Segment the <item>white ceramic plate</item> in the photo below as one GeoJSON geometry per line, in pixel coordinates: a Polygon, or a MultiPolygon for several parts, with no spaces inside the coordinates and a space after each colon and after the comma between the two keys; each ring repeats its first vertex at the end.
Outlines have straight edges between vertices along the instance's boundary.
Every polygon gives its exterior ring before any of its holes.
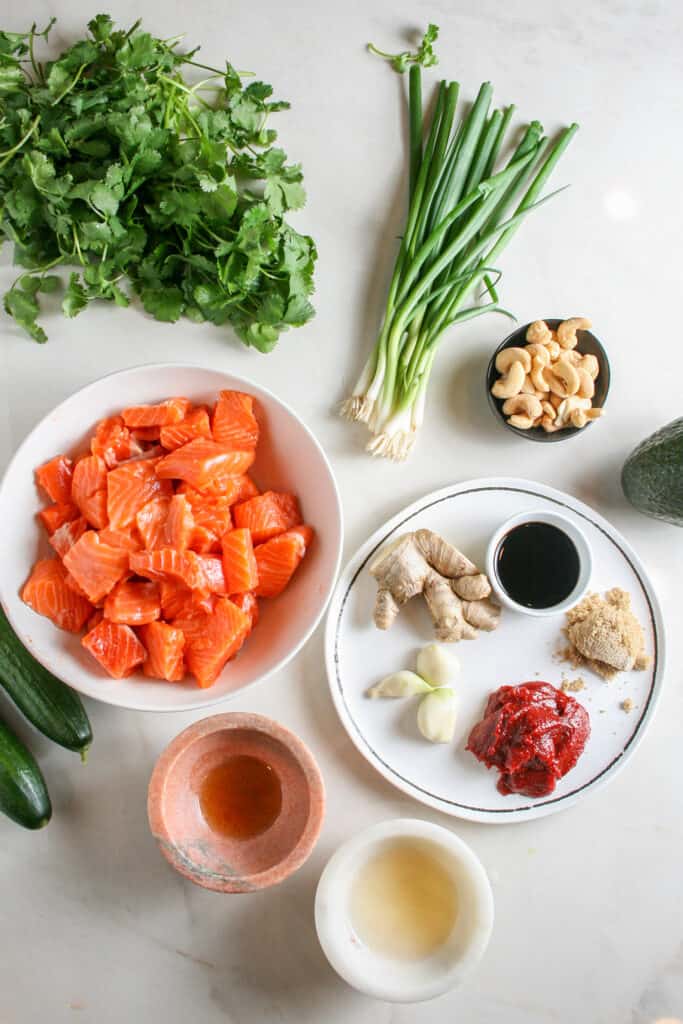
{"type": "Polygon", "coordinates": [[[0,486],[0,516],[5,538],[0,579],[0,600],[13,627],[33,655],[63,681],[90,697],[126,708],[157,711],[192,710],[210,706],[281,668],[302,647],[321,618],[334,585],[339,566],[343,534],[341,505],[332,470],[317,440],[293,411],[268,391],[248,380],[206,368],[177,364],[151,364],[117,372],[88,385],[64,401],[35,427],[14,455],[0,486]],[[278,599],[261,601],[259,626],[236,659],[230,662],[212,688],[201,690],[190,679],[180,684],[147,679],[140,672],[124,680],[111,680],[81,646],[79,637],[62,631],[27,607],[18,596],[36,558],[54,554],[34,514],[45,504],[34,483],[34,469],[58,453],[75,454],[85,449],[97,420],[127,406],[158,401],[168,396],[183,395],[195,402],[212,402],[220,389],[238,389],[255,395],[262,434],[251,475],[263,489],[291,491],[299,495],[304,519],[316,529],[316,539],[290,586],[278,599]]]}
{"type": "Polygon", "coordinates": [[[647,574],[627,542],[608,522],[583,503],[552,488],[526,480],[495,478],[461,483],[427,495],[392,518],[369,538],[342,572],[330,606],[326,631],[326,662],[332,696],[344,726],[360,752],[388,780],[418,801],[451,815],[479,821],[510,822],[544,816],[569,806],[614,775],[634,752],[651,717],[660,691],[665,657],[661,611],[647,574]],[[482,566],[488,540],[503,519],[533,509],[557,510],[578,524],[591,546],[594,560],[590,589],[601,593],[617,585],[631,593],[633,610],[643,626],[651,662],[648,671],[624,673],[608,684],[588,671],[576,672],[553,656],[560,644],[564,615],[536,618],[504,609],[497,631],[453,646],[462,665],[457,685],[458,721],[452,744],[432,745],[420,736],[416,723],[417,699],[369,700],[364,691],[383,676],[403,668],[413,668],[418,647],[434,638],[425,602],[417,598],[402,609],[390,631],[378,631],[371,620],[377,585],[368,572],[368,564],[381,545],[405,532],[425,527],[440,533],[482,566]],[[578,764],[560,781],[551,796],[535,799],[519,795],[502,796],[496,789],[497,775],[464,750],[471,727],[481,718],[488,694],[501,685],[541,679],[560,687],[563,675],[570,679],[582,674],[587,686],[574,695],[589,711],[592,733],[578,764]],[[635,708],[628,714],[619,706],[629,696],[635,708]]]}

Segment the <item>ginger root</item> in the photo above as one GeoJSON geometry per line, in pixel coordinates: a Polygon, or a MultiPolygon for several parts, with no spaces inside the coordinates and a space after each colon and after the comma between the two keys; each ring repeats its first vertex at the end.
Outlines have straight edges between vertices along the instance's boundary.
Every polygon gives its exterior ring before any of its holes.
{"type": "Polygon", "coordinates": [[[373,614],[376,627],[383,630],[390,628],[402,606],[418,594],[423,594],[434,623],[436,638],[444,643],[476,638],[479,629],[492,630],[498,625],[499,608],[489,600],[491,588],[487,577],[463,554],[437,534],[427,529],[421,529],[413,533],[405,534],[382,551],[369,569],[379,585],[373,614]]]}

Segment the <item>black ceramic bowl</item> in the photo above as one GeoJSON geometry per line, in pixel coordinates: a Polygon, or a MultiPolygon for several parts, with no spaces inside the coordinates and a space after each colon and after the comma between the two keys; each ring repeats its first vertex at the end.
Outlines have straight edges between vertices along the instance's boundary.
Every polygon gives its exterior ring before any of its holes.
{"type": "MultiPolygon", "coordinates": [[[[523,347],[526,343],[526,333],[530,324],[525,324],[514,331],[496,348],[489,362],[486,375],[486,390],[488,403],[494,415],[504,428],[512,433],[528,440],[551,443],[568,439],[589,429],[596,421],[589,421],[584,428],[566,427],[556,432],[548,433],[541,426],[524,430],[509,424],[502,411],[503,400],[495,398],[491,393],[491,388],[500,375],[495,366],[497,356],[503,349],[511,347],[523,347]]],[[[595,383],[595,392],[592,402],[594,407],[604,407],[610,387],[610,366],[606,352],[599,340],[590,330],[580,330],[578,334],[578,342],[577,349],[583,354],[592,354],[597,357],[599,365],[599,373],[595,383]]],[[[542,318],[552,330],[556,330],[563,318],[542,318]]]]}

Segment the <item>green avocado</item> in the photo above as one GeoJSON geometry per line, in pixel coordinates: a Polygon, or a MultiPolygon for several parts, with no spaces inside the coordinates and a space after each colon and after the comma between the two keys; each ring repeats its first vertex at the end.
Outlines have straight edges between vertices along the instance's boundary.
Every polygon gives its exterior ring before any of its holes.
{"type": "Polygon", "coordinates": [[[678,418],[654,433],[635,448],[624,464],[621,477],[623,490],[628,500],[641,512],[683,527],[683,418],[678,418]]]}

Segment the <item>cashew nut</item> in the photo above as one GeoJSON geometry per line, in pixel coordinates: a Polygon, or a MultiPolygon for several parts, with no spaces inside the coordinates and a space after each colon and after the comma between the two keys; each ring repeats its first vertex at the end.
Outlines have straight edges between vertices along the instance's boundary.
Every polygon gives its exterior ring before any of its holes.
{"type": "Polygon", "coordinates": [[[584,427],[588,421],[585,410],[575,409],[570,413],[570,421],[573,427],[580,429],[584,427]]]}
{"type": "Polygon", "coordinates": [[[526,337],[526,341],[533,343],[544,344],[550,341],[550,330],[544,320],[537,320],[530,324],[527,330],[526,337]]]}
{"type": "Polygon", "coordinates": [[[556,415],[556,411],[552,404],[548,400],[543,400],[541,403],[544,417],[550,417],[553,421],[556,415]]]}
{"type": "Polygon", "coordinates": [[[546,416],[541,419],[541,425],[546,432],[549,433],[555,432],[561,429],[561,428],[555,425],[554,417],[546,416]]]}
{"type": "Polygon", "coordinates": [[[503,374],[507,374],[512,364],[516,361],[520,361],[524,367],[525,373],[529,373],[531,368],[531,356],[524,348],[510,347],[500,351],[496,357],[495,366],[499,373],[503,374]]]}
{"type": "Polygon", "coordinates": [[[551,340],[546,346],[548,350],[550,357],[550,361],[553,362],[559,358],[561,351],[559,344],[555,340],[551,340]]]}
{"type": "Polygon", "coordinates": [[[576,393],[579,387],[579,376],[577,371],[570,363],[563,359],[559,359],[549,367],[544,370],[544,376],[550,390],[555,394],[563,398],[565,398],[576,393]]]}
{"type": "Polygon", "coordinates": [[[599,362],[596,356],[592,353],[588,353],[583,355],[582,361],[580,365],[582,369],[586,370],[593,379],[594,380],[599,376],[599,362]]]}
{"type": "Polygon", "coordinates": [[[576,347],[577,343],[577,331],[591,328],[591,321],[584,317],[574,317],[562,322],[557,329],[557,340],[562,349],[572,349],[576,347]]]}
{"type": "Polygon", "coordinates": [[[521,394],[534,395],[536,390],[530,376],[527,374],[525,377],[524,383],[521,390],[521,394]]]}
{"type": "Polygon", "coordinates": [[[603,409],[600,407],[596,407],[586,411],[586,415],[588,420],[595,420],[599,418],[603,415],[603,409]]]}
{"type": "Polygon", "coordinates": [[[557,425],[561,427],[567,425],[574,411],[580,411],[584,412],[591,407],[590,399],[584,398],[574,395],[563,400],[558,408],[555,421],[557,425]]]}
{"type": "Polygon", "coordinates": [[[534,420],[528,416],[520,415],[513,415],[508,418],[507,422],[511,425],[520,429],[524,430],[532,428],[534,424],[534,420]]]}
{"type": "Polygon", "coordinates": [[[580,397],[588,399],[592,399],[595,393],[595,382],[588,372],[588,371],[579,366],[577,370],[580,382],[578,392],[577,392],[580,397]]]}
{"type": "Polygon", "coordinates": [[[571,349],[569,350],[563,350],[562,357],[572,365],[578,368],[581,365],[583,358],[582,354],[575,349],[571,349]]]}
{"type": "Polygon", "coordinates": [[[532,369],[530,377],[536,391],[546,394],[549,390],[549,386],[545,376],[545,370],[546,368],[539,359],[534,358],[532,365],[532,369]]]}
{"type": "Polygon", "coordinates": [[[501,399],[506,399],[519,394],[524,383],[526,373],[523,365],[521,361],[515,360],[511,365],[506,375],[497,380],[491,388],[491,392],[494,397],[501,399]]]}
{"type": "Polygon", "coordinates": [[[503,408],[503,413],[507,416],[522,415],[534,420],[538,418],[542,415],[542,408],[540,400],[533,395],[522,393],[505,401],[503,408]]]}
{"type": "Polygon", "coordinates": [[[552,406],[556,412],[559,408],[564,398],[553,393],[549,394],[549,401],[552,406]]]}
{"type": "Polygon", "coordinates": [[[544,367],[550,363],[550,355],[547,347],[541,344],[536,343],[532,343],[526,345],[526,350],[532,358],[538,360],[544,367]]]}

